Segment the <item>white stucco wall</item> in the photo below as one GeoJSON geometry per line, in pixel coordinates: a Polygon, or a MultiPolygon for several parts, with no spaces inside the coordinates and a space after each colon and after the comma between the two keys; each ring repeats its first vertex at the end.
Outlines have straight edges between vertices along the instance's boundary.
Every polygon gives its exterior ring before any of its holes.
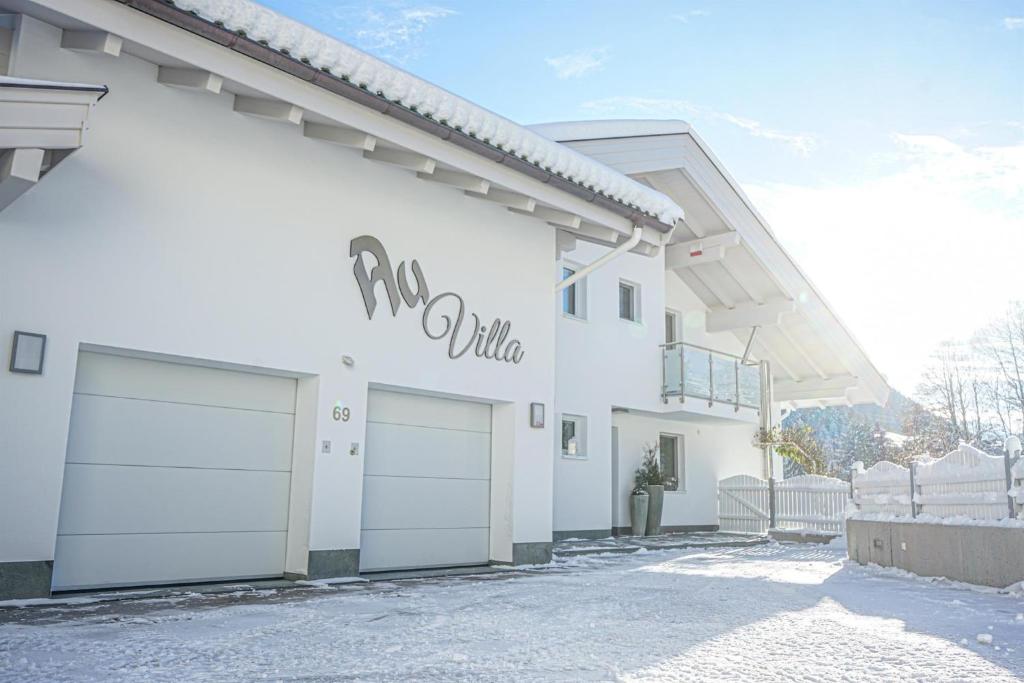
{"type": "MultiPolygon", "coordinates": [[[[665,272],[663,254],[651,257],[627,253],[585,278],[586,319],[574,319],[561,314],[561,300],[557,304],[558,343],[556,397],[557,419],[564,413],[587,417],[586,458],[562,458],[557,432],[555,438],[554,530],[563,532],[610,530],[612,518],[612,472],[611,447],[612,407],[665,415],[665,420],[677,425],[676,433],[683,433],[696,420],[721,419],[721,424],[734,426],[752,455],[755,468],[760,468],[759,451],[748,447],[756,427],[757,411],[744,409],[737,415],[732,406],[689,400],[684,404],[672,398],[667,405],[661,401],[662,361],[660,345],[665,340],[664,315],[666,308],[680,313],[683,341],[740,355],[744,345],[732,334],[707,334],[704,323],[705,307],[674,272],[665,272]],[[641,286],[641,322],[622,321],[618,314],[618,286],[620,279],[641,286]]],[[[580,241],[560,262],[556,276],[561,276],[561,268],[589,264],[608,251],[604,247],[580,241]]],[[[697,464],[721,451],[738,452],[736,441],[721,429],[708,432],[729,441],[719,448],[695,447],[693,459],[698,471],[714,471],[718,466],[697,464]]],[[[619,463],[627,470],[629,483],[640,458],[640,450],[623,442],[619,463]]],[[[691,488],[705,485],[707,477],[701,477],[691,488]]],[[[714,522],[665,522],[673,524],[709,524],[714,522]]],[[[699,498],[695,490],[688,499],[699,498]]],[[[707,510],[702,502],[695,509],[707,510]]],[[[715,495],[712,485],[707,495],[715,495]]]]}
{"type": "Polygon", "coordinates": [[[614,527],[628,527],[630,523],[628,498],[634,483],[634,474],[641,461],[643,446],[657,443],[661,434],[683,436],[685,480],[677,492],[666,492],[662,521],[662,526],[704,526],[717,525],[717,482],[721,479],[739,474],[760,476],[762,468],[762,453],[751,445],[757,429],[757,425],[720,422],[671,420],[622,413],[613,415],[613,423],[618,429],[619,440],[618,477],[618,514],[614,521],[614,527]]]}
{"type": "Polygon", "coordinates": [[[18,76],[107,84],[111,91],[94,110],[86,144],[0,215],[0,335],[7,353],[13,329],[48,334],[45,374],[40,377],[0,372],[0,518],[9,520],[0,536],[0,561],[48,560],[53,557],[76,358],[81,343],[278,371],[315,379],[311,412],[295,423],[311,431],[295,443],[318,451],[321,440],[333,441],[333,454],[315,456],[315,479],[292,494],[311,497],[311,549],[358,548],[363,458],[348,456],[349,444],[364,442],[367,387],[372,383],[475,398],[504,406],[494,412],[503,446],[496,449],[492,491],[492,558],[509,561],[513,542],[550,541],[553,421],[543,430],[528,427],[528,405],[535,400],[553,406],[555,345],[552,284],[555,233],[552,227],[387,165],[366,161],[356,152],[304,138],[299,127],[234,114],[231,95],[199,94],[157,85],[155,65],[127,54],[116,58],[58,50],[60,32],[43,30],[43,39],[18,60],[18,76]],[[449,360],[446,342],[428,339],[421,327],[422,306],[391,317],[383,287],[378,286],[379,309],[369,322],[352,271],[349,240],[365,233],[380,239],[394,264],[417,258],[433,294],[455,290],[488,325],[496,316],[509,321],[526,354],[518,366],[468,355],[449,360]],[[351,422],[333,422],[330,409],[339,401],[352,408],[351,422]],[[356,359],[351,369],[340,362],[343,353],[356,359]]]}

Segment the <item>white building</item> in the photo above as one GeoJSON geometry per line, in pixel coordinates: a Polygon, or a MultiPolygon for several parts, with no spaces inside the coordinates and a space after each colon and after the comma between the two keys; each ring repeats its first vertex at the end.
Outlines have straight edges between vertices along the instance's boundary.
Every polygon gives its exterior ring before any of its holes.
{"type": "Polygon", "coordinates": [[[628,524],[627,498],[642,442],[665,438],[684,490],[667,495],[665,525],[714,528],[716,479],[737,472],[765,474],[765,457],[752,443],[757,426],[782,404],[885,400],[886,385],[718,164],[685,125],[672,122],[551,125],[533,132],[245,0],[132,0],[0,0],[0,334],[10,358],[0,390],[0,599],[79,589],[276,577],[326,577],[393,569],[547,561],[553,538],[607,533],[628,524]],[[687,375],[687,394],[700,394],[699,351],[661,350],[666,338],[741,356],[753,325],[759,328],[747,360],[770,362],[776,400],[765,405],[748,367],[717,359],[715,400],[680,397],[678,376],[687,375]],[[571,300],[554,289],[565,268],[579,270],[618,247],[625,252],[576,283],[571,300]],[[729,367],[744,387],[738,403],[720,377],[729,367]],[[563,453],[562,423],[568,420],[577,433],[563,453]]]}

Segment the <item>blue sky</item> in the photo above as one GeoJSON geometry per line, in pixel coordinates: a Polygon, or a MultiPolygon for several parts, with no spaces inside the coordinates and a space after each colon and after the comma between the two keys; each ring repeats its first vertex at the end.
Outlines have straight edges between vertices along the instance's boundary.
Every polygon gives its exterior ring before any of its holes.
{"type": "Polygon", "coordinates": [[[912,391],[928,350],[943,339],[964,337],[1024,292],[1024,2],[553,2],[335,2],[331,0],[262,0],[265,4],[372,53],[521,123],[598,118],[680,118],[690,121],[767,217],[773,228],[898,389],[912,391]]]}

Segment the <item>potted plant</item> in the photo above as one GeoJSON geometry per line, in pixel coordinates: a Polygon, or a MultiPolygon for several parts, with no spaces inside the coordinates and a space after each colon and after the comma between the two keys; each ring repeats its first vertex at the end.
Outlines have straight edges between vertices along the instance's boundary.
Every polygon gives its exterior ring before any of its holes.
{"type": "Polygon", "coordinates": [[[645,528],[645,536],[657,535],[661,533],[661,521],[663,506],[665,485],[665,479],[660,466],[659,447],[654,444],[648,444],[643,447],[643,456],[640,467],[636,471],[635,476],[637,487],[646,490],[648,494],[648,501],[647,518],[645,528]]]}
{"type": "Polygon", "coordinates": [[[648,515],[649,495],[643,486],[638,485],[634,487],[631,496],[631,504],[630,508],[631,518],[631,531],[633,536],[643,536],[645,533],[648,515]]]}

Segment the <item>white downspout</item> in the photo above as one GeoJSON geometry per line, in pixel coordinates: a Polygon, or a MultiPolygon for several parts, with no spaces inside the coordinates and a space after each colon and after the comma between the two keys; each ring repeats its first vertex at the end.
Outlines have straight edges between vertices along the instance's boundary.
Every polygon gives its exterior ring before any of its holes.
{"type": "Polygon", "coordinates": [[[631,237],[625,242],[590,264],[580,269],[571,276],[556,283],[555,288],[556,293],[572,285],[589,274],[617,257],[633,248],[640,242],[643,230],[640,226],[634,226],[631,237]]]}

